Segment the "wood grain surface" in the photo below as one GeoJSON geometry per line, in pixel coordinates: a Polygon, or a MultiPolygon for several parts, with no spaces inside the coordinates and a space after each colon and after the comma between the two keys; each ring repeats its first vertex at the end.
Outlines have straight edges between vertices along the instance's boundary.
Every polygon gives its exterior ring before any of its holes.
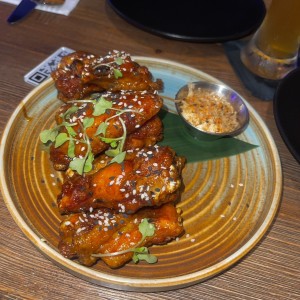
{"type": "Polygon", "coordinates": [[[229,63],[221,44],[210,44],[192,43],[170,40],[147,33],[132,26],[116,15],[104,0],[81,0],[76,8],[68,17],[39,11],[35,11],[22,21],[13,25],[6,24],[6,18],[15,6],[0,2],[0,129],[2,133],[9,118],[20,101],[32,90],[32,86],[24,82],[23,76],[61,46],[103,54],[112,49],[124,50],[134,55],[167,59],[186,64],[209,74],[226,83],[242,95],[255,109],[264,120],[276,143],[281,159],[283,175],[283,191],[281,205],[277,216],[269,231],[261,241],[244,259],[222,274],[199,284],[186,288],[168,292],[150,293],[123,292],[98,286],[78,278],[61,269],[43,256],[25,236],[13,220],[1,197],[0,208],[0,299],[156,299],[300,299],[300,166],[288,151],[279,134],[274,120],[272,102],[255,98],[243,85],[229,63]]]}

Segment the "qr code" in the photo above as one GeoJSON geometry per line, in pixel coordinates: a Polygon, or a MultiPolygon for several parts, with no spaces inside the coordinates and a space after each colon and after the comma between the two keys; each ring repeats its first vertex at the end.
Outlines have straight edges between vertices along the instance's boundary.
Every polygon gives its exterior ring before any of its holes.
{"type": "Polygon", "coordinates": [[[41,83],[50,77],[51,73],[51,72],[55,70],[62,57],[71,53],[75,51],[71,49],[66,47],[62,47],[56,51],[41,63],[25,75],[24,78],[25,82],[26,82],[35,86],[39,85],[41,83]]]}

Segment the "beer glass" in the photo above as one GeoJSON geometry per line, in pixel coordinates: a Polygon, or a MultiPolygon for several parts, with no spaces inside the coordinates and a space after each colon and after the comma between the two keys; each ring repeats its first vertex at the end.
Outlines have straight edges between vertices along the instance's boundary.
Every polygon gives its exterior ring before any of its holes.
{"type": "Polygon", "coordinates": [[[241,51],[241,59],[244,65],[253,73],[263,78],[274,80],[278,80],[282,78],[289,72],[297,67],[297,61],[300,42],[300,0],[273,0],[270,4],[263,22],[253,37],[241,51]]]}

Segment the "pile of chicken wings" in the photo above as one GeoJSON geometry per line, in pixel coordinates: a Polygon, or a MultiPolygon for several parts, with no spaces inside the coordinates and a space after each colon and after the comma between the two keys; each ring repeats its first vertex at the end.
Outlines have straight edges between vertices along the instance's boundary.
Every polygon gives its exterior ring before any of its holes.
{"type": "Polygon", "coordinates": [[[111,268],[118,268],[130,261],[136,253],[137,248],[145,252],[145,247],[164,244],[184,233],[180,213],[176,206],[183,188],[182,181],[182,171],[185,164],[185,158],[177,156],[173,149],[158,144],[163,138],[163,124],[158,114],[164,104],[158,93],[164,87],[161,80],[154,80],[148,68],[135,62],[128,53],[118,51],[111,51],[104,56],[100,56],[82,51],[77,51],[63,58],[52,75],[59,98],[63,103],[55,115],[56,127],[53,131],[57,137],[50,142],[50,159],[55,170],[66,173],[61,191],[57,198],[57,204],[60,212],[64,217],[59,229],[60,239],[58,249],[66,258],[77,259],[81,263],[88,266],[95,264],[100,258],[111,268]],[[154,231],[146,236],[141,230],[141,224],[146,220],[154,231]]]}

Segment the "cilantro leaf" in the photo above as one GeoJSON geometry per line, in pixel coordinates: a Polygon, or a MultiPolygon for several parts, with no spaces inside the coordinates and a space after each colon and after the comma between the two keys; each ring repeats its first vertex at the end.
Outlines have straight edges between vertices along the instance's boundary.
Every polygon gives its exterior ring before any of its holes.
{"type": "Polygon", "coordinates": [[[118,69],[113,69],[114,77],[117,79],[122,77],[123,76],[122,72],[118,69]]]}
{"type": "Polygon", "coordinates": [[[82,171],[87,172],[91,171],[93,166],[92,163],[94,159],[94,156],[92,152],[89,152],[84,165],[84,170],[82,171]]]}
{"type": "Polygon", "coordinates": [[[116,155],[114,157],[111,161],[111,163],[115,162],[120,164],[121,163],[124,161],[126,155],[126,151],[122,151],[124,152],[119,153],[116,155]]]}
{"type": "Polygon", "coordinates": [[[99,135],[101,134],[105,135],[108,125],[106,122],[104,122],[100,124],[97,129],[95,135],[99,135]]]}
{"type": "Polygon", "coordinates": [[[73,171],[77,171],[78,173],[78,174],[82,175],[84,170],[84,167],[86,159],[84,158],[75,157],[70,163],[69,166],[73,171]]]}
{"type": "Polygon", "coordinates": [[[103,97],[100,97],[100,99],[96,101],[95,106],[94,104],[94,109],[93,114],[94,116],[98,116],[103,114],[107,111],[105,110],[112,108],[112,102],[107,100],[103,97]]]}
{"type": "Polygon", "coordinates": [[[45,130],[40,133],[40,141],[41,139],[42,143],[46,143],[50,141],[53,142],[55,141],[57,134],[58,136],[58,131],[55,127],[54,129],[49,129],[45,130]]]}
{"type": "Polygon", "coordinates": [[[82,124],[83,122],[83,128],[86,129],[90,127],[94,124],[94,118],[85,117],[85,119],[84,117],[82,124]]]}
{"type": "Polygon", "coordinates": [[[151,222],[150,224],[147,218],[146,218],[142,220],[142,221],[139,225],[139,230],[141,233],[143,237],[143,239],[147,237],[150,237],[154,235],[155,231],[155,227],[151,222]]]}
{"type": "Polygon", "coordinates": [[[116,64],[121,65],[125,62],[124,61],[121,57],[119,57],[115,58],[115,60],[116,64]]]}
{"type": "Polygon", "coordinates": [[[134,253],[133,257],[132,259],[134,263],[138,263],[139,261],[143,261],[143,260],[149,263],[149,264],[153,264],[157,262],[157,257],[148,253],[134,253]]]}
{"type": "Polygon", "coordinates": [[[70,126],[66,125],[65,127],[69,134],[71,136],[75,137],[77,134],[74,129],[70,126]]]}
{"type": "Polygon", "coordinates": [[[73,114],[78,111],[79,107],[78,107],[74,105],[72,106],[65,112],[64,113],[62,116],[63,119],[70,119],[72,114],[73,114]]]}
{"type": "Polygon", "coordinates": [[[55,143],[55,148],[56,148],[60,146],[65,143],[65,142],[69,140],[67,133],[60,133],[56,136],[55,143]]]}
{"type": "Polygon", "coordinates": [[[105,151],[105,154],[110,157],[115,157],[119,154],[119,150],[117,149],[109,149],[105,151]]]}
{"type": "Polygon", "coordinates": [[[68,151],[68,155],[70,158],[74,158],[75,156],[75,146],[74,139],[71,137],[69,140],[68,151]]]}

